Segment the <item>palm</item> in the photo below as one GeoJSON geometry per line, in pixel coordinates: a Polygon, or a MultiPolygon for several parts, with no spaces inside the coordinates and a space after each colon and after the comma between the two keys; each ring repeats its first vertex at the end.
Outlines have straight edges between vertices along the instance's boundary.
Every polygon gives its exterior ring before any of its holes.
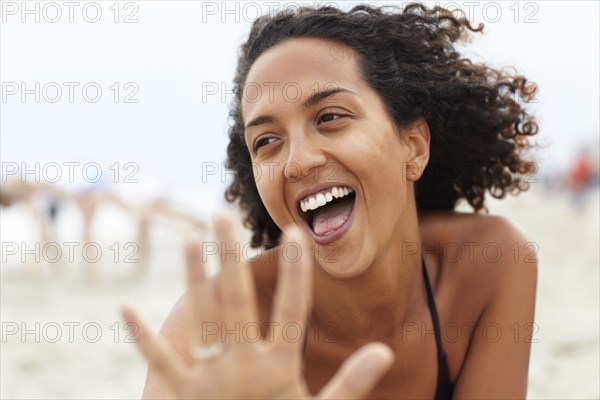
{"type": "Polygon", "coordinates": [[[299,373],[292,358],[275,354],[264,346],[252,346],[253,348],[242,351],[230,352],[221,356],[209,366],[201,364],[193,366],[186,375],[174,394],[179,398],[269,398],[278,397],[295,398],[308,397],[308,392],[301,382],[299,373]]]}
{"type": "MultiPolygon", "coordinates": [[[[193,344],[197,359],[193,366],[188,367],[179,359],[164,341],[152,334],[135,313],[128,309],[124,310],[124,318],[138,325],[138,346],[152,368],[156,370],[177,398],[295,398],[310,397],[301,373],[302,357],[302,340],[288,340],[281,329],[292,324],[304,331],[306,317],[309,312],[312,287],[312,263],[307,244],[297,228],[285,235],[288,241],[298,246],[299,255],[294,262],[284,259],[280,261],[278,282],[268,335],[264,340],[260,338],[256,297],[249,264],[244,262],[226,250],[234,249],[237,242],[230,217],[215,218],[215,235],[221,251],[221,267],[214,286],[204,273],[204,266],[198,245],[191,245],[186,248],[188,287],[188,307],[191,317],[193,344]]],[[[392,356],[389,350],[381,345],[374,344],[365,346],[348,359],[333,379],[319,394],[320,398],[365,397],[391,364],[392,356]]]]}

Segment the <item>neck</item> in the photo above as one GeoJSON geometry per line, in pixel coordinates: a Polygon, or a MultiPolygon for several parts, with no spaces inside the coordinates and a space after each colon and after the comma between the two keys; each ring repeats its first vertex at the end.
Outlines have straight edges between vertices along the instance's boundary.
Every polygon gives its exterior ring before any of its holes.
{"type": "Polygon", "coordinates": [[[426,303],[426,298],[423,277],[418,223],[415,210],[405,213],[413,217],[402,220],[402,232],[393,235],[393,242],[386,247],[388,250],[381,254],[364,273],[357,277],[346,279],[335,278],[320,268],[315,270],[313,312],[311,318],[313,324],[322,325],[326,324],[336,330],[335,341],[359,345],[374,340],[389,342],[390,338],[399,337],[403,323],[411,320],[426,303]],[[410,251],[407,244],[411,244],[410,251]]]}

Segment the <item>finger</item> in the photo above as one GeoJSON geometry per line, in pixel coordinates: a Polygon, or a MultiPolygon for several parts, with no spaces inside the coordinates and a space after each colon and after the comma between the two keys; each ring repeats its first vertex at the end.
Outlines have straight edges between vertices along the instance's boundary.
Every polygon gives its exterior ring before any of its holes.
{"type": "Polygon", "coordinates": [[[149,364],[149,369],[153,370],[164,379],[165,383],[175,391],[180,386],[184,379],[185,371],[184,365],[172,355],[173,352],[165,342],[152,333],[145,323],[141,319],[136,312],[126,306],[122,306],[122,313],[123,319],[127,322],[133,324],[133,330],[138,348],[149,364]]]}
{"type": "Polygon", "coordinates": [[[233,220],[230,214],[216,214],[213,220],[216,238],[219,245],[221,268],[218,278],[218,290],[225,322],[225,329],[237,332],[248,323],[259,323],[256,297],[253,278],[249,264],[242,258],[240,242],[237,237],[233,220]]]}
{"type": "Polygon", "coordinates": [[[271,321],[274,325],[275,336],[274,341],[279,344],[286,343],[293,343],[293,346],[285,346],[300,354],[307,319],[312,299],[312,272],[313,264],[307,241],[298,227],[294,226],[286,230],[281,250],[281,259],[279,264],[277,284],[274,296],[273,311],[271,321]],[[297,329],[290,329],[293,325],[297,329]]]}
{"type": "Polygon", "coordinates": [[[220,332],[219,328],[221,323],[220,312],[220,307],[217,300],[215,291],[212,286],[210,279],[206,274],[205,263],[203,256],[197,242],[188,242],[185,248],[186,261],[187,283],[188,294],[187,299],[188,309],[191,317],[193,334],[192,339],[192,345],[202,345],[208,343],[213,343],[220,339],[220,332]]]}
{"type": "Polygon", "coordinates": [[[372,343],[362,347],[358,350],[346,360],[336,374],[331,380],[321,391],[317,397],[320,399],[361,399],[366,397],[392,365],[394,358],[393,353],[389,347],[381,343],[372,343]]]}

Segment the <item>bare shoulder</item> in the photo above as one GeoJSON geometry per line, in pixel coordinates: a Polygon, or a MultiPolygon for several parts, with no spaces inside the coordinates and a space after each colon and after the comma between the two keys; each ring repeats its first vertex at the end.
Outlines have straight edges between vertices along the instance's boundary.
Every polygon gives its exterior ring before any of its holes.
{"type": "Polygon", "coordinates": [[[437,232],[438,236],[449,234],[476,237],[482,234],[489,236],[516,236],[525,237],[523,230],[518,227],[516,223],[504,217],[496,215],[484,214],[449,212],[430,212],[419,215],[420,229],[425,230],[432,233],[437,232]]]}
{"type": "Polygon", "coordinates": [[[536,264],[537,244],[528,237],[525,231],[514,222],[502,216],[443,212],[420,215],[420,227],[422,240],[434,248],[436,252],[440,254],[443,262],[464,265],[475,264],[480,265],[493,265],[507,270],[518,264],[536,264]]]}
{"type": "Polygon", "coordinates": [[[528,276],[535,281],[537,266],[537,244],[514,222],[502,216],[456,213],[450,212],[446,213],[438,212],[420,216],[420,228],[426,258],[428,251],[435,253],[435,270],[432,275],[438,275],[443,282],[447,282],[456,289],[472,290],[483,295],[491,295],[500,285],[510,285],[508,278],[517,279],[528,276]]]}
{"type": "Polygon", "coordinates": [[[451,376],[456,385],[455,395],[459,397],[486,398],[521,398],[525,396],[530,342],[535,335],[534,314],[537,279],[537,245],[517,224],[501,216],[438,212],[420,216],[420,226],[422,245],[429,272],[433,275],[435,296],[442,323],[456,323],[469,326],[468,333],[456,342],[445,342],[444,347],[447,351],[451,376]]]}

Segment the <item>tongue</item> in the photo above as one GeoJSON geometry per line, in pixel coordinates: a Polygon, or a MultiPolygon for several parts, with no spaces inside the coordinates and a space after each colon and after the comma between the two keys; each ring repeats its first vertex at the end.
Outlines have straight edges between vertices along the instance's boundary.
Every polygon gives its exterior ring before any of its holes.
{"type": "Polygon", "coordinates": [[[323,236],[336,230],[348,219],[352,210],[352,201],[346,200],[322,207],[321,207],[314,212],[313,223],[313,230],[316,235],[323,236]]]}

